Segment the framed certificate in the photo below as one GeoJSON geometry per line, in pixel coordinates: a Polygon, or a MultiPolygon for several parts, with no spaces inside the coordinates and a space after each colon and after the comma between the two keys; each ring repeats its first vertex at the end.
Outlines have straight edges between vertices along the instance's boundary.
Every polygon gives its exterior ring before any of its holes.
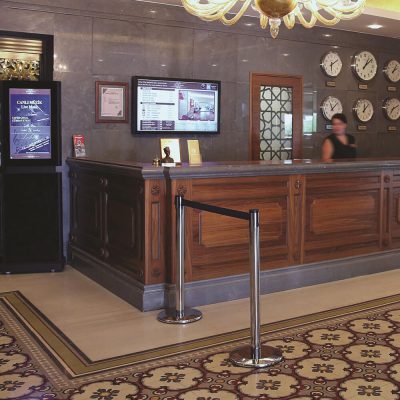
{"type": "Polygon", "coordinates": [[[129,84],[125,82],[112,82],[96,81],[96,123],[128,123],[128,112],[129,108],[128,99],[129,84]]]}

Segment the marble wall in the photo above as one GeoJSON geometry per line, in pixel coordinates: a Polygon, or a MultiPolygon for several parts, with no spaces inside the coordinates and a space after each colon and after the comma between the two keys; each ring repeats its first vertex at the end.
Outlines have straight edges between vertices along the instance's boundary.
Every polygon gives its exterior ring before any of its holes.
{"type": "MultiPolygon", "coordinates": [[[[222,134],[215,136],[199,136],[204,160],[246,160],[248,153],[249,102],[249,72],[258,72],[300,75],[304,76],[304,111],[306,115],[318,115],[316,131],[304,137],[304,157],[317,157],[324,133],[325,123],[319,112],[320,103],[327,94],[334,94],[341,98],[349,115],[355,99],[360,95],[356,81],[350,70],[351,57],[357,50],[368,49],[376,54],[381,70],[386,60],[400,55],[400,40],[322,28],[306,29],[297,26],[292,32],[283,27],[277,40],[270,39],[269,33],[260,29],[257,20],[245,17],[234,27],[226,27],[219,23],[205,23],[189,15],[181,8],[127,0],[56,0],[6,1],[0,0],[0,30],[20,31],[55,35],[55,79],[62,81],[63,159],[71,154],[71,134],[85,133],[88,155],[96,157],[150,161],[159,150],[159,136],[133,136],[129,124],[95,124],[94,112],[96,80],[130,81],[132,75],[141,75],[222,80],[222,134]],[[334,89],[327,89],[319,65],[321,56],[333,47],[342,55],[345,65],[334,89]]],[[[362,95],[372,99],[377,109],[377,115],[366,132],[356,134],[362,156],[400,156],[400,134],[385,134],[387,124],[380,109],[383,100],[387,95],[387,84],[381,72],[377,78],[362,95]]],[[[66,233],[68,224],[68,180],[64,176],[64,194],[66,233]]],[[[355,131],[356,124],[351,117],[350,131],[355,131]]],[[[183,159],[187,159],[185,145],[183,159]]]]}

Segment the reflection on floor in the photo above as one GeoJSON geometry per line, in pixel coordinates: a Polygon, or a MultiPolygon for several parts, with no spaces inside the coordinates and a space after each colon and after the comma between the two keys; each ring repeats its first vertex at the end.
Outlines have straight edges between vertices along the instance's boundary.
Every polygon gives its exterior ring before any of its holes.
{"type": "MultiPolygon", "coordinates": [[[[142,313],[87,278],[72,268],[67,268],[64,273],[0,276],[0,292],[19,291],[74,343],[90,360],[95,361],[202,338],[248,328],[249,324],[248,300],[241,300],[201,307],[205,318],[201,322],[183,327],[163,325],[156,321],[157,312],[142,313]]],[[[262,296],[262,324],[274,322],[392,295],[399,293],[400,270],[393,271],[321,285],[262,296]]]]}

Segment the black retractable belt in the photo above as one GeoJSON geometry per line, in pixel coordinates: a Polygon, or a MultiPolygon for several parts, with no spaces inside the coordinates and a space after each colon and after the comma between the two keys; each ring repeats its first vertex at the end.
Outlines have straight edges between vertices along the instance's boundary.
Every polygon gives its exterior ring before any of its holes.
{"type": "Polygon", "coordinates": [[[261,345],[260,328],[260,235],[259,210],[255,209],[245,212],[202,203],[184,199],[182,196],[175,196],[176,218],[176,291],[175,308],[167,308],[158,315],[158,321],[171,324],[186,324],[200,320],[203,314],[198,310],[185,307],[184,294],[184,272],[185,224],[185,207],[191,208],[239,219],[249,221],[250,245],[249,244],[250,260],[250,301],[251,323],[251,345],[234,350],[230,355],[231,361],[235,364],[241,366],[255,368],[259,368],[271,366],[282,361],[283,357],[280,350],[272,347],[261,345]]]}

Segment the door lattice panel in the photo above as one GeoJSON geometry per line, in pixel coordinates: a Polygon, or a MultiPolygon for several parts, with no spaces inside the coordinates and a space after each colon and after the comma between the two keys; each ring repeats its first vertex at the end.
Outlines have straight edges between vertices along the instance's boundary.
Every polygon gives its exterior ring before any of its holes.
{"type": "Polygon", "coordinates": [[[292,105],[293,91],[292,87],[260,86],[260,160],[283,160],[292,159],[292,105]]]}

